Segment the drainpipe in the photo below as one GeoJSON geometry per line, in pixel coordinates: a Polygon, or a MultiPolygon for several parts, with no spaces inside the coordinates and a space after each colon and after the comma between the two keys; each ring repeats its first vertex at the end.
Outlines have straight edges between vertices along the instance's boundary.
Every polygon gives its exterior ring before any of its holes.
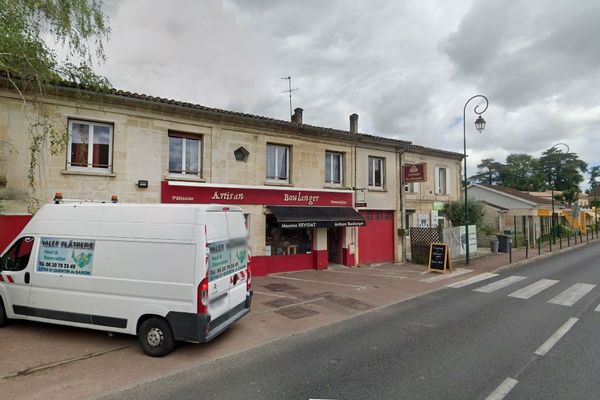
{"type": "MultiPolygon", "coordinates": [[[[396,169],[399,171],[399,190],[397,195],[399,198],[397,202],[400,206],[400,223],[401,229],[406,229],[406,224],[405,217],[406,219],[405,204],[405,198],[403,170],[404,160],[404,154],[408,149],[408,147],[404,147],[403,149],[399,151],[397,149],[397,155],[399,164],[399,168],[396,169]]],[[[402,249],[400,262],[406,262],[406,231],[401,239],[401,243],[402,249]]]]}

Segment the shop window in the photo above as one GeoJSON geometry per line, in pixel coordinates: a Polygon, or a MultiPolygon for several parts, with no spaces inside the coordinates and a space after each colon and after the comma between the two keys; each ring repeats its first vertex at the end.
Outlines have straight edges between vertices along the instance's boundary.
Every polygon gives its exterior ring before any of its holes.
{"type": "Polygon", "coordinates": [[[169,157],[168,164],[169,174],[187,175],[201,177],[201,159],[202,141],[200,136],[169,132],[169,157]]]}
{"type": "Polygon", "coordinates": [[[368,157],[368,171],[369,175],[368,180],[368,185],[371,187],[377,187],[384,188],[384,159],[377,157],[368,157]]]}
{"type": "Polygon", "coordinates": [[[267,180],[289,182],[289,153],[290,147],[288,146],[272,144],[267,144],[267,180]]]}
{"type": "Polygon", "coordinates": [[[13,245],[3,257],[0,265],[2,270],[7,271],[20,271],[26,268],[29,262],[29,259],[33,248],[34,238],[27,236],[20,239],[16,242],[13,245]]]}
{"type": "Polygon", "coordinates": [[[112,156],[113,126],[109,124],[78,120],[69,120],[69,141],[67,155],[67,170],[93,170],[107,172],[112,172],[112,156]]]}
{"type": "Polygon", "coordinates": [[[331,184],[342,184],[343,158],[343,154],[334,152],[325,152],[325,182],[331,184]]]}
{"type": "Polygon", "coordinates": [[[266,215],[266,243],[267,249],[266,253],[273,256],[278,255],[306,254],[311,252],[312,235],[313,231],[312,229],[282,229],[278,226],[276,218],[272,215],[266,215]]]}

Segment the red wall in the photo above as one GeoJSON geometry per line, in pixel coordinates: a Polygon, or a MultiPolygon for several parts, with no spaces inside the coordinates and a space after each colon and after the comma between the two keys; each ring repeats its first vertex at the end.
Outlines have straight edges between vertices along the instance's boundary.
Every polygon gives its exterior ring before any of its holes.
{"type": "MultiPolygon", "coordinates": [[[[263,276],[270,273],[285,272],[300,270],[311,269],[315,268],[315,255],[311,254],[297,254],[295,255],[271,256],[252,256],[250,265],[254,276],[263,276]]],[[[325,250],[325,261],[327,261],[327,253],[325,250]]]]}
{"type": "Polygon", "coordinates": [[[12,242],[23,229],[32,217],[31,215],[0,215],[0,253],[12,242]]]}

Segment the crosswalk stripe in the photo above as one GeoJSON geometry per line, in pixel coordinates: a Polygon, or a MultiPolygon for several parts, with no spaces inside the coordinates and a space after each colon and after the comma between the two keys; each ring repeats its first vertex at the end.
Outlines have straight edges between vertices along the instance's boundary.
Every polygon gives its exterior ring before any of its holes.
{"type": "Polygon", "coordinates": [[[521,299],[528,299],[559,282],[558,280],[543,279],[536,282],[518,290],[507,296],[521,299]]]}
{"type": "Polygon", "coordinates": [[[447,287],[456,288],[460,288],[466,286],[485,280],[498,276],[498,274],[492,273],[483,273],[481,274],[480,274],[464,280],[456,282],[446,285],[447,287]]]}
{"type": "Polygon", "coordinates": [[[600,304],[595,310],[595,311],[599,311],[600,313],[600,304]]]}
{"type": "Polygon", "coordinates": [[[474,271],[469,269],[457,268],[456,270],[448,274],[441,274],[423,279],[419,280],[422,282],[432,283],[435,282],[442,280],[450,279],[458,276],[474,271]]]}
{"type": "Polygon", "coordinates": [[[527,278],[520,276],[510,276],[500,280],[475,289],[473,291],[484,293],[491,293],[498,290],[515,283],[527,278]]]}
{"type": "Polygon", "coordinates": [[[576,283],[569,288],[547,302],[549,303],[567,306],[571,306],[578,301],[593,289],[597,285],[580,283],[576,283]]]}

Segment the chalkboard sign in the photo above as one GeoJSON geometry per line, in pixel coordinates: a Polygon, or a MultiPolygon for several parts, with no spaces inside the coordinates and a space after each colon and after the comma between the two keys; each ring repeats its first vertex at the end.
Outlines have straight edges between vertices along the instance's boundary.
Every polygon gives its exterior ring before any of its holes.
{"type": "Polygon", "coordinates": [[[446,269],[451,270],[449,251],[447,243],[430,243],[429,266],[429,271],[443,273],[445,273],[446,269]]]}

